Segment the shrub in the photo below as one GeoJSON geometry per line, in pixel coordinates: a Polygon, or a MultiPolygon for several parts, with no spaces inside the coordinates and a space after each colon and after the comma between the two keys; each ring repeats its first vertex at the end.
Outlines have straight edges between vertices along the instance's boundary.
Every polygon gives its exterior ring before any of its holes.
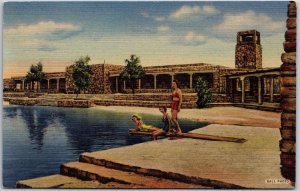
{"type": "Polygon", "coordinates": [[[211,89],[209,85],[209,82],[205,80],[200,77],[199,77],[196,83],[195,89],[197,93],[198,98],[196,103],[199,108],[201,108],[205,107],[211,102],[212,98],[212,94],[211,89]]]}

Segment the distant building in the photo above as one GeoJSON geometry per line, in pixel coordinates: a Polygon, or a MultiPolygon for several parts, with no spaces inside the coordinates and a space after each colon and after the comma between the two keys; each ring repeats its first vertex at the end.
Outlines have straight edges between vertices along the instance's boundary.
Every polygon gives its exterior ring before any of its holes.
{"type": "MultiPolygon", "coordinates": [[[[213,94],[213,102],[236,102],[240,103],[251,102],[256,102],[260,104],[263,102],[279,102],[280,97],[279,68],[262,68],[262,47],[260,43],[260,33],[255,30],[243,31],[237,33],[237,40],[235,58],[235,68],[221,66],[202,63],[144,67],[147,75],[136,83],[137,93],[158,93],[169,92],[172,80],[175,79],[179,81],[181,89],[185,92],[193,92],[197,79],[201,77],[207,80],[211,86],[213,94]]],[[[128,81],[122,80],[119,76],[124,67],[123,65],[101,64],[91,65],[93,73],[91,85],[86,93],[97,94],[124,93],[128,93],[130,88],[128,81]]],[[[35,88],[40,88],[40,92],[53,92],[74,93],[74,84],[72,78],[72,66],[66,67],[66,72],[54,73],[46,73],[46,78],[35,88]]],[[[28,90],[30,85],[25,82],[25,76],[21,77],[13,77],[9,80],[5,79],[6,89],[17,91],[24,91],[28,90]]]]}

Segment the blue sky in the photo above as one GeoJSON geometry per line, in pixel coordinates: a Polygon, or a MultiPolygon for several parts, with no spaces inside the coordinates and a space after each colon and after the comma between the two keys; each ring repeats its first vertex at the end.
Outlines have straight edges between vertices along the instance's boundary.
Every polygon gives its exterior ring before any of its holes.
{"type": "Polygon", "coordinates": [[[255,29],[261,32],[261,43],[263,47],[263,67],[280,67],[280,56],[283,50],[286,15],[288,1],[241,2],[211,2],[207,1],[201,2],[195,2],[29,2],[9,2],[4,5],[3,30],[4,77],[25,75],[30,65],[42,61],[46,72],[64,71],[65,67],[73,63],[77,58],[88,54],[91,58],[91,64],[103,63],[118,64],[124,64],[124,60],[131,54],[139,55],[143,66],[176,64],[205,63],[234,67],[234,55],[237,31],[255,29]]]}

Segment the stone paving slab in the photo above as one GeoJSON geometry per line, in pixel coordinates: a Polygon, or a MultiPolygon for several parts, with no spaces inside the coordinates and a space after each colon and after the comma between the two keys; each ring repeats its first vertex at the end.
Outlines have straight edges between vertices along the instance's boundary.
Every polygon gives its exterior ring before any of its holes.
{"type": "Polygon", "coordinates": [[[74,176],[81,179],[100,180],[107,182],[116,182],[126,184],[133,184],[132,189],[135,186],[145,188],[172,188],[176,189],[181,188],[209,188],[199,185],[189,184],[170,180],[158,178],[150,176],[146,176],[139,174],[107,168],[102,166],[98,166],[91,164],[79,162],[73,162],[62,165],[61,170],[62,174],[70,176],[74,176]]]}
{"type": "Polygon", "coordinates": [[[192,131],[194,133],[200,133],[223,136],[227,136],[247,139],[248,141],[244,143],[219,142],[215,141],[188,139],[181,139],[173,140],[165,139],[102,151],[89,153],[84,153],[84,155],[98,159],[102,159],[122,164],[141,167],[147,169],[157,169],[162,171],[182,174],[187,176],[196,177],[214,180],[249,188],[294,188],[290,184],[286,183],[275,184],[266,182],[269,180],[285,180],[282,176],[280,170],[280,154],[279,147],[280,133],[278,129],[244,126],[211,124],[212,125],[192,131]]]}
{"type": "Polygon", "coordinates": [[[47,188],[86,188],[84,189],[91,188],[145,188],[145,186],[141,186],[129,184],[122,184],[115,182],[109,182],[104,184],[94,180],[85,181],[72,177],[71,177],[58,174],[56,175],[52,175],[44,177],[37,178],[19,181],[18,180],[17,187],[18,188],[40,188],[38,189],[47,188]]]}

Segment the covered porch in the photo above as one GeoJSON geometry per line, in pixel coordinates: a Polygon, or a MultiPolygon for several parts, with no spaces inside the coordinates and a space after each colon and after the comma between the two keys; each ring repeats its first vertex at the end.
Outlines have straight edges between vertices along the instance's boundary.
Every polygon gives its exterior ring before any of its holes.
{"type": "MultiPolygon", "coordinates": [[[[175,78],[179,83],[179,87],[186,92],[193,92],[197,81],[199,77],[201,77],[209,82],[212,87],[213,83],[213,76],[215,71],[186,71],[188,72],[168,73],[148,73],[141,79],[137,79],[135,86],[137,92],[150,92],[148,91],[157,92],[170,92],[172,82],[175,78]]],[[[129,81],[121,79],[118,75],[112,75],[109,79],[111,86],[111,91],[114,93],[120,93],[130,89],[131,87],[129,81]]]]}
{"type": "Polygon", "coordinates": [[[13,85],[12,90],[18,92],[31,91],[44,92],[53,93],[57,93],[59,92],[64,93],[65,91],[65,86],[66,82],[65,78],[48,78],[44,79],[39,82],[28,82],[23,78],[19,77],[21,78],[13,78],[13,85]]]}
{"type": "Polygon", "coordinates": [[[235,74],[227,76],[227,89],[226,94],[231,98],[231,102],[236,103],[255,103],[260,105],[264,104],[265,105],[269,103],[280,103],[280,85],[279,68],[274,68],[276,69],[271,69],[245,73],[235,74]]]}

